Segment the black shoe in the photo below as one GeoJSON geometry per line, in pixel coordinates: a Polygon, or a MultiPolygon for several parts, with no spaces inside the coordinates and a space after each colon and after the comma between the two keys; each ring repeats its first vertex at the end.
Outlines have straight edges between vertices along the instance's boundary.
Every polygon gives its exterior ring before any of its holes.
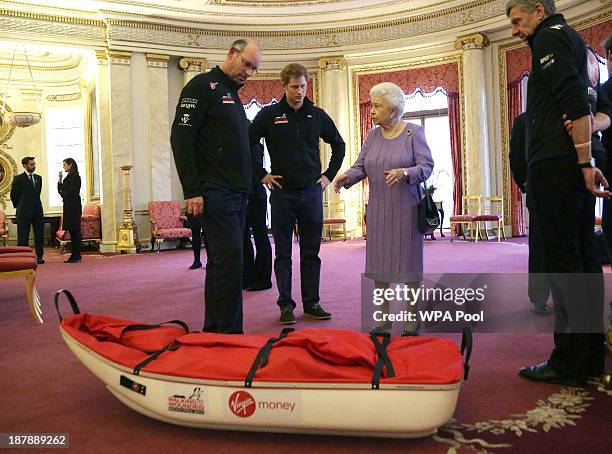
{"type": "Polygon", "coordinates": [[[379,334],[388,333],[392,328],[392,323],[391,321],[387,321],[375,326],[370,329],[369,334],[379,334]]]}
{"type": "Polygon", "coordinates": [[[549,384],[560,384],[572,387],[582,387],[586,386],[586,380],[564,376],[555,371],[549,366],[548,361],[540,364],[522,368],[519,372],[519,376],[528,380],[549,384]]]}
{"type": "Polygon", "coordinates": [[[312,308],[304,308],[304,315],[317,320],[324,320],[331,319],[332,314],[325,311],[320,304],[316,303],[312,308]]]}
{"type": "Polygon", "coordinates": [[[77,258],[72,257],[67,260],[64,261],[64,263],[77,263],[81,261],[81,257],[77,258]]]}
{"type": "Polygon", "coordinates": [[[37,260],[37,264],[44,264],[45,262],[46,261],[42,258],[38,258],[37,260]]]}
{"type": "Polygon", "coordinates": [[[266,290],[272,288],[272,283],[268,283],[270,284],[262,285],[251,285],[246,288],[247,291],[259,291],[266,290]]]}
{"type": "Polygon", "coordinates": [[[293,309],[289,308],[290,307],[286,307],[282,309],[281,310],[281,316],[280,314],[279,322],[286,325],[290,324],[294,324],[297,322],[293,313],[293,309]]]}
{"type": "Polygon", "coordinates": [[[201,262],[197,261],[193,261],[195,262],[188,268],[191,269],[197,269],[202,267],[202,266],[201,262]]]}
{"type": "Polygon", "coordinates": [[[421,321],[419,320],[418,319],[415,326],[413,322],[411,322],[406,325],[410,326],[414,326],[410,329],[407,328],[402,331],[401,336],[402,337],[406,337],[410,336],[411,337],[415,336],[419,336],[419,332],[421,325],[421,321]]]}
{"type": "Polygon", "coordinates": [[[532,303],[532,311],[537,314],[540,315],[552,315],[552,312],[549,306],[545,303],[544,304],[532,303]]]}

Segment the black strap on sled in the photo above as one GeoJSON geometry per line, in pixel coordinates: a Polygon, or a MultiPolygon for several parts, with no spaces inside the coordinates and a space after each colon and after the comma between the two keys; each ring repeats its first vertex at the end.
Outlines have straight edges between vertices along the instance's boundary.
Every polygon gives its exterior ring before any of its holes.
{"type": "MultiPolygon", "coordinates": [[[[172,320],[170,321],[151,325],[141,324],[129,325],[122,330],[119,336],[119,343],[121,343],[121,339],[124,334],[129,331],[140,331],[158,328],[167,324],[175,324],[181,326],[187,334],[191,331],[185,322],[178,320],[172,320]]],[[[180,347],[171,343],[160,350],[152,351],[144,351],[151,355],[134,367],[133,372],[134,375],[139,375],[142,368],[159,357],[163,353],[167,351],[176,351],[180,347]]]]}
{"type": "Polygon", "coordinates": [[[253,379],[258,369],[267,365],[269,358],[270,353],[272,348],[275,343],[285,338],[291,332],[296,330],[293,328],[284,328],[281,332],[279,336],[275,338],[270,338],[266,343],[260,350],[255,359],[245,379],[245,387],[251,387],[252,385],[253,379]]]}
{"type": "Polygon", "coordinates": [[[76,301],[72,294],[66,289],[60,289],[55,293],[54,298],[54,302],[56,310],[58,314],[59,319],[60,323],[63,319],[59,309],[59,299],[62,293],[65,294],[69,301],[72,310],[74,315],[80,314],[80,310],[76,301]]]}
{"type": "Polygon", "coordinates": [[[179,346],[177,345],[169,345],[161,349],[156,351],[151,355],[134,367],[133,372],[134,375],[139,375],[142,368],[159,357],[163,353],[167,351],[174,351],[178,350],[179,346]]]}
{"type": "MultiPolygon", "coordinates": [[[[121,332],[119,336],[119,343],[121,343],[124,334],[129,331],[140,331],[158,328],[164,325],[171,324],[179,325],[181,327],[185,330],[185,334],[189,334],[190,330],[188,326],[185,322],[178,320],[172,320],[162,323],[149,325],[145,324],[140,324],[130,325],[124,328],[121,332]]],[[[147,353],[154,353],[157,351],[144,351],[147,353]]]]}
{"type": "Polygon", "coordinates": [[[465,356],[464,367],[464,380],[468,379],[470,367],[469,362],[471,356],[473,343],[472,338],[472,332],[470,327],[464,327],[463,330],[461,345],[461,354],[465,356]]]}
{"type": "Polygon", "coordinates": [[[388,356],[386,348],[391,339],[391,333],[381,332],[379,333],[371,333],[370,337],[377,351],[378,357],[372,378],[372,389],[379,389],[380,385],[380,379],[382,374],[383,364],[386,368],[386,377],[395,377],[395,372],[391,361],[388,356]],[[378,340],[379,336],[383,338],[382,343],[378,340]]]}

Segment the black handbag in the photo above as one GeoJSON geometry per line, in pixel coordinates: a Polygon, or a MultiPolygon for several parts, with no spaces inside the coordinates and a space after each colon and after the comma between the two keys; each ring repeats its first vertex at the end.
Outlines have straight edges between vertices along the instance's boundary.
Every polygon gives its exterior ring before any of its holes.
{"type": "MultiPolygon", "coordinates": [[[[418,224],[417,224],[419,232],[424,235],[431,235],[440,225],[440,217],[439,212],[431,195],[419,183],[417,186],[420,199],[421,199],[418,210],[418,224]]],[[[421,167],[421,174],[423,185],[425,180],[423,171],[421,167]]]]}

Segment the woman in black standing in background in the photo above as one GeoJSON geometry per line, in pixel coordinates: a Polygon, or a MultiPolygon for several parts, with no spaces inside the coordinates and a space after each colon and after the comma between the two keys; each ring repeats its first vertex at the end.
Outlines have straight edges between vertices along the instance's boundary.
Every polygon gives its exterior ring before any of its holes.
{"type": "Polygon", "coordinates": [[[81,221],[82,209],[80,195],[81,181],[78,170],[77,164],[73,158],[67,158],[63,160],[63,165],[64,171],[68,173],[64,179],[61,170],[59,174],[58,191],[63,200],[63,218],[62,223],[63,229],[69,231],[71,242],[71,256],[63,263],[76,263],[81,261],[81,221]]]}

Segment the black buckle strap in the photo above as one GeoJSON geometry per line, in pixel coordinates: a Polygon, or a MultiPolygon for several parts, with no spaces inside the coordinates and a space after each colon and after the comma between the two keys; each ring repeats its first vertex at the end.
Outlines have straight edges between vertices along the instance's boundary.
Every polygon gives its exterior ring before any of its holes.
{"type": "MultiPolygon", "coordinates": [[[[187,335],[190,331],[188,326],[185,322],[178,320],[172,320],[165,322],[151,325],[141,324],[130,325],[124,328],[121,332],[118,340],[120,344],[122,342],[122,338],[125,333],[129,331],[139,331],[153,329],[158,328],[164,325],[169,324],[174,324],[178,325],[184,329],[187,335]]],[[[158,351],[144,351],[147,353],[155,353],[158,351]]]]}
{"type": "Polygon", "coordinates": [[[153,354],[134,367],[133,372],[134,375],[139,375],[142,368],[151,362],[156,359],[163,353],[167,351],[174,351],[178,350],[179,346],[177,345],[168,345],[162,349],[154,352],[153,354]]]}
{"type": "Polygon", "coordinates": [[[469,372],[470,368],[469,363],[472,351],[473,344],[472,335],[472,331],[470,327],[464,327],[463,330],[461,345],[461,354],[465,356],[464,367],[464,380],[468,380],[469,372]]]}
{"type": "Polygon", "coordinates": [[[54,297],[54,301],[55,307],[59,317],[59,322],[63,321],[63,318],[59,310],[59,299],[62,293],[65,294],[69,301],[72,310],[74,315],[80,314],[80,310],[78,305],[75,299],[71,293],[66,289],[60,289],[55,293],[54,297]]]}
{"type": "Polygon", "coordinates": [[[380,379],[382,374],[383,364],[386,368],[386,377],[395,377],[395,372],[391,361],[388,356],[386,348],[391,339],[391,333],[381,332],[379,333],[374,333],[370,334],[370,338],[375,346],[378,356],[374,371],[372,378],[372,389],[379,389],[380,385],[380,379]],[[383,339],[382,344],[377,337],[382,337],[383,339]]]}
{"type": "Polygon", "coordinates": [[[293,328],[284,328],[281,332],[279,336],[275,338],[270,338],[266,343],[260,350],[255,359],[245,379],[245,387],[251,387],[252,385],[253,379],[258,369],[267,365],[272,347],[275,343],[285,338],[291,332],[296,330],[293,328]]]}

